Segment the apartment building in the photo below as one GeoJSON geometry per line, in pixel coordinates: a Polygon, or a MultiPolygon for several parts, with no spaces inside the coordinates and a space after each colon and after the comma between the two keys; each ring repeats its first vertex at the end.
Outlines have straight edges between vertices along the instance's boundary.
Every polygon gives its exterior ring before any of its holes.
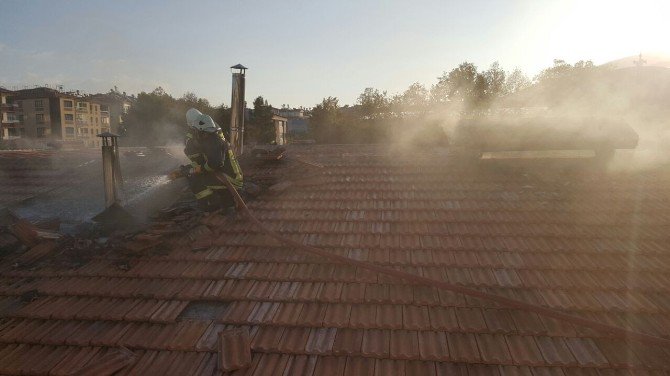
{"type": "Polygon", "coordinates": [[[20,128],[18,125],[19,122],[16,116],[16,105],[11,100],[12,91],[0,87],[0,140],[6,140],[20,137],[20,128]]]}
{"type": "Polygon", "coordinates": [[[101,104],[75,92],[64,92],[44,87],[20,90],[12,92],[11,99],[16,108],[16,117],[18,121],[18,136],[50,142],[60,142],[89,147],[100,146],[100,140],[95,136],[100,133],[103,126],[101,104]]]}
{"type": "Polygon", "coordinates": [[[96,94],[91,96],[90,99],[100,104],[102,126],[103,132],[108,131],[112,133],[118,134],[123,126],[123,117],[129,110],[132,105],[134,98],[128,95],[124,92],[120,92],[116,87],[105,94],[96,94]]]}

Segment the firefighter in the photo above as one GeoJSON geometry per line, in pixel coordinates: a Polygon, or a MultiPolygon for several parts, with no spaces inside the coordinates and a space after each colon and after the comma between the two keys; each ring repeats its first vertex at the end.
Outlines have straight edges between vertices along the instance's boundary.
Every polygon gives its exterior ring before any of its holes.
{"type": "Polygon", "coordinates": [[[223,183],[217,179],[215,173],[222,173],[236,189],[243,188],[243,175],[233,150],[225,138],[221,129],[210,116],[203,114],[193,107],[186,112],[186,118],[189,130],[186,136],[186,145],[184,152],[191,161],[192,172],[189,178],[189,185],[195,196],[200,207],[206,211],[212,211],[223,208],[230,208],[234,206],[234,199],[223,183]]]}

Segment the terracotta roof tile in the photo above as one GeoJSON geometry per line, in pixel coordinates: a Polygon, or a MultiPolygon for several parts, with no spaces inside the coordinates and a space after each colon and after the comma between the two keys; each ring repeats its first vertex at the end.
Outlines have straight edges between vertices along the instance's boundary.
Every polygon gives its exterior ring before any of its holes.
{"type": "Polygon", "coordinates": [[[507,342],[510,353],[515,364],[524,365],[540,365],[544,364],[544,361],[540,351],[535,341],[534,337],[528,336],[517,336],[513,335],[511,336],[506,336],[505,338],[507,342]]]}
{"type": "Polygon", "coordinates": [[[433,307],[428,307],[429,313],[431,328],[441,330],[451,331],[460,329],[456,316],[456,312],[454,308],[446,307],[442,307],[437,306],[433,307]]]}
{"type": "Polygon", "coordinates": [[[422,307],[410,305],[404,305],[403,308],[403,327],[406,329],[421,329],[430,327],[430,320],[428,311],[428,307],[422,307]]]}
{"type": "Polygon", "coordinates": [[[516,310],[509,311],[515,325],[520,333],[542,335],[547,333],[547,330],[544,326],[540,318],[537,314],[516,310]]]}
{"type": "Polygon", "coordinates": [[[367,358],[352,357],[348,358],[345,370],[345,374],[348,375],[374,376],[375,364],[375,359],[367,358]]]}
{"type": "Polygon", "coordinates": [[[536,342],[544,359],[550,364],[554,364],[564,366],[572,366],[578,364],[575,358],[572,354],[564,338],[548,337],[537,337],[536,342]]]}
{"type": "Polygon", "coordinates": [[[376,323],[376,305],[362,304],[360,305],[354,305],[351,310],[349,325],[356,328],[361,328],[374,327],[376,323]]]}
{"type": "Polygon", "coordinates": [[[431,360],[442,360],[449,359],[449,352],[446,335],[444,332],[428,331],[418,332],[418,341],[420,356],[422,359],[431,360]]]}
{"type": "Polygon", "coordinates": [[[477,308],[463,308],[459,307],[455,309],[457,318],[458,318],[459,326],[462,330],[468,331],[481,332],[487,330],[487,327],[481,309],[477,308]]]}
{"type": "Polygon", "coordinates": [[[212,351],[216,348],[216,344],[218,340],[219,333],[226,327],[222,324],[211,322],[197,341],[194,347],[196,351],[212,351]]]}
{"type": "Polygon", "coordinates": [[[357,355],[361,354],[362,345],[364,334],[364,330],[348,329],[338,329],[333,346],[333,353],[337,355],[357,355]]]}
{"type": "MultiPolygon", "coordinates": [[[[631,344],[629,348],[638,359],[647,367],[665,370],[666,371],[670,370],[670,367],[667,360],[670,358],[670,352],[665,348],[631,344]]],[[[594,357],[598,357],[596,353],[594,357]]]]}
{"type": "Polygon", "coordinates": [[[346,357],[332,356],[324,356],[318,358],[314,370],[314,375],[322,375],[343,376],[345,370],[347,359],[346,357]]]}
{"type": "Polygon", "coordinates": [[[310,328],[290,328],[286,327],[279,346],[281,352],[294,353],[303,353],[308,339],[310,334],[310,328]]]}
{"type": "Polygon", "coordinates": [[[303,303],[283,303],[278,307],[277,311],[272,319],[273,324],[286,325],[294,325],[297,323],[302,311],[305,304],[303,303]]]}
{"type": "Polygon", "coordinates": [[[100,348],[86,347],[81,347],[77,348],[69,348],[67,353],[62,356],[61,361],[52,367],[49,371],[50,374],[55,375],[64,375],[71,374],[80,365],[88,363],[100,350],[100,348]]]}
{"type": "Polygon", "coordinates": [[[323,325],[323,321],[326,313],[327,305],[320,303],[305,303],[299,317],[299,322],[304,323],[304,325],[315,327],[319,327],[323,325]]]}
{"type": "Polygon", "coordinates": [[[476,338],[474,334],[450,332],[447,335],[447,342],[448,344],[450,357],[455,361],[460,362],[481,362],[482,360],[476,338]]]}
{"type": "Polygon", "coordinates": [[[391,336],[391,332],[387,330],[370,329],[364,331],[362,343],[361,352],[364,356],[377,357],[387,357],[389,356],[391,336]]]}
{"type": "Polygon", "coordinates": [[[305,349],[308,353],[313,354],[327,354],[331,353],[337,332],[337,328],[313,328],[310,333],[305,349]]]}
{"type": "Polygon", "coordinates": [[[392,329],[401,328],[403,325],[403,321],[402,317],[403,313],[402,307],[398,305],[376,305],[376,326],[379,328],[388,329],[392,329]]]}
{"type": "Polygon", "coordinates": [[[391,331],[390,352],[390,357],[398,359],[411,359],[419,357],[419,345],[417,332],[404,330],[391,331]]]}
{"type": "Polygon", "coordinates": [[[314,371],[318,358],[317,356],[309,356],[299,355],[292,358],[288,364],[282,376],[288,376],[292,375],[305,376],[313,375],[314,371]]]}
{"type": "Polygon", "coordinates": [[[413,302],[413,286],[409,285],[401,284],[394,284],[389,287],[389,299],[391,303],[398,304],[409,304],[413,302]]]}
{"type": "Polygon", "coordinates": [[[377,359],[375,362],[375,376],[387,376],[385,375],[394,376],[405,376],[406,372],[405,367],[406,363],[405,361],[401,361],[389,359],[377,359]]]}
{"type": "Polygon", "coordinates": [[[511,356],[507,345],[505,342],[505,336],[497,334],[477,334],[476,337],[482,358],[487,363],[498,364],[500,363],[505,364],[511,362],[511,356]]]}
{"type": "Polygon", "coordinates": [[[415,360],[407,362],[406,367],[406,371],[408,375],[422,375],[431,376],[436,375],[436,368],[434,362],[418,361],[415,360]]]}
{"type": "Polygon", "coordinates": [[[345,327],[348,325],[351,311],[352,307],[350,304],[326,304],[326,310],[325,315],[323,321],[324,326],[339,327],[345,327]]]}

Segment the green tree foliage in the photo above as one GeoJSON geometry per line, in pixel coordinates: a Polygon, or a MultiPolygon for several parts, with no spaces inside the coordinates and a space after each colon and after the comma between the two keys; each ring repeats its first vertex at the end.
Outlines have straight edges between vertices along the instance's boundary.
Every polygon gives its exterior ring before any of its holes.
{"type": "Polygon", "coordinates": [[[417,82],[411,84],[407,90],[400,95],[393,96],[392,103],[393,113],[399,115],[409,113],[416,114],[425,112],[428,108],[430,96],[429,92],[424,85],[417,82]]]}
{"type": "Polygon", "coordinates": [[[144,92],[138,94],[137,99],[124,118],[123,143],[129,145],[139,145],[156,146],[182,142],[186,132],[185,114],[188,109],[193,107],[210,116],[216,121],[221,119],[221,112],[225,112],[225,108],[221,107],[217,108],[211,106],[206,99],[199,98],[194,94],[187,91],[181,98],[176,99],[166,92],[161,86],[148,93],[144,92]]]}
{"type": "Polygon", "coordinates": [[[389,112],[390,106],[390,101],[386,91],[380,92],[379,90],[371,88],[365,88],[363,93],[359,94],[358,100],[359,110],[362,116],[367,119],[377,119],[386,117],[389,112]]]}
{"type": "Polygon", "coordinates": [[[265,144],[270,143],[275,140],[275,131],[272,119],[273,114],[272,107],[261,95],[254,100],[253,105],[254,106],[251,118],[249,122],[245,127],[245,139],[249,141],[265,144]]]}
{"type": "MultiPolygon", "coordinates": [[[[555,59],[552,67],[543,70],[537,75],[535,79],[539,94],[551,106],[559,106],[572,102],[576,98],[594,97],[595,92],[589,93],[591,91],[597,91],[601,88],[595,89],[599,86],[601,74],[607,69],[594,66],[593,61],[579,61],[572,65],[560,59],[555,59]]],[[[583,105],[586,108],[594,104],[584,102],[583,105]]]]}
{"type": "Polygon", "coordinates": [[[312,110],[309,122],[310,129],[313,135],[318,141],[326,143],[335,142],[341,138],[339,127],[341,126],[342,112],[338,104],[338,99],[335,97],[329,97],[323,99],[321,103],[317,104],[312,110]]]}

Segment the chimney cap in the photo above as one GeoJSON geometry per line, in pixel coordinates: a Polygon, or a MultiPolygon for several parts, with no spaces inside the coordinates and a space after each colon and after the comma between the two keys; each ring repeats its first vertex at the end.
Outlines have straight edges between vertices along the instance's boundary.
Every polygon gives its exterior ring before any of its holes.
{"type": "Polygon", "coordinates": [[[244,65],[238,63],[237,65],[231,66],[231,69],[243,69],[241,70],[249,69],[247,67],[243,66],[244,65]]]}
{"type": "Polygon", "coordinates": [[[99,134],[98,133],[97,137],[101,137],[104,138],[109,137],[118,138],[119,136],[119,135],[111,133],[112,132],[104,132],[99,134]]]}

